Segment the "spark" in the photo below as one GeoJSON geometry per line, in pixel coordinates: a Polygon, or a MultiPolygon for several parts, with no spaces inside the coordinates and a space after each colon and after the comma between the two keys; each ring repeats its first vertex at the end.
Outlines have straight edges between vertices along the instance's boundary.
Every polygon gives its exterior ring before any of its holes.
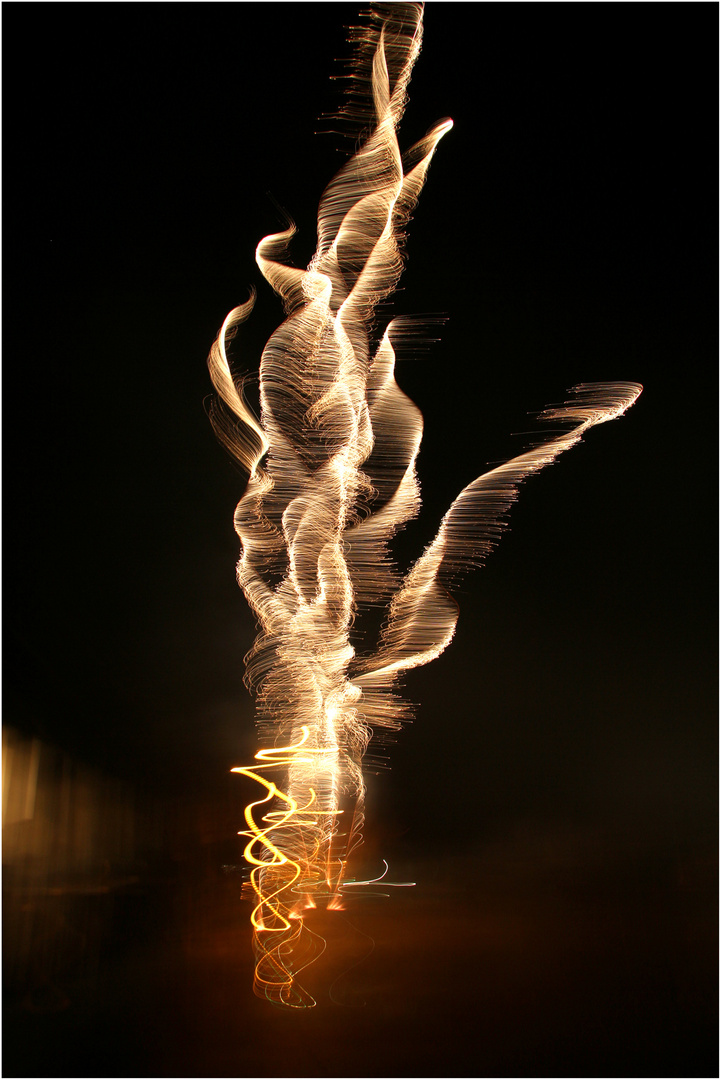
{"type": "Polygon", "coordinates": [[[415,465],[424,429],[420,413],[394,380],[396,349],[411,339],[404,320],[392,320],[372,355],[371,332],[376,306],[393,292],[402,271],[402,236],[440,140],[451,130],[452,120],[441,120],[403,156],[395,134],[405,106],[408,81],[422,42],[422,4],[395,4],[373,6],[369,25],[351,34],[357,47],[356,84],[373,104],[373,127],[362,146],[326,187],[318,211],[318,248],[306,271],[284,263],[295,225],[260,241],[255,256],[262,274],[284,302],[288,317],[267,342],[260,363],[260,418],[253,413],[230,366],[227,346],[253,308],[255,294],[227,315],[208,360],[219,400],[212,417],[219,436],[249,473],[248,485],[234,515],[241,545],[237,577],[261,629],[247,660],[247,679],[257,696],[259,732],[265,747],[256,754],[257,766],[233,769],[261,785],[266,794],[246,807],[245,857],[251,868],[256,993],[278,1004],[304,1008],[315,1003],[296,976],[322,952],[325,942],[308,928],[303,914],[323,903],[327,910],[342,910],[348,890],[379,883],[387,873],[364,882],[347,879],[348,860],[362,839],[365,786],[361,766],[372,734],[378,740],[399,729],[409,709],[394,691],[401,673],[437,658],[453,639],[459,610],[447,590],[460,573],[482,563],[499,539],[520,484],[579,441],[590,427],[621,416],[642,390],[635,383],[600,383],[575,386],[571,400],[540,415],[561,431],[474,481],[460,493],[442,520],[437,536],[402,579],[388,548],[393,535],[421,510],[415,465]],[[378,646],[368,654],[350,642],[356,617],[372,605],[384,606],[386,617],[378,646]],[[274,769],[281,779],[271,781],[263,774],[274,769]]]}

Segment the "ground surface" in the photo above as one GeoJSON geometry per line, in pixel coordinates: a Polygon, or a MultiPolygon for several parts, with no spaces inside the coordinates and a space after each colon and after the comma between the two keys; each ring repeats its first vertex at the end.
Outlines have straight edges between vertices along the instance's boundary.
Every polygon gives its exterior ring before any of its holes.
{"type": "MultiPolygon", "coordinates": [[[[601,849],[573,858],[573,843],[563,851],[547,845],[544,862],[538,848],[485,854],[483,862],[460,859],[402,867],[395,881],[413,873],[419,883],[414,889],[390,889],[388,899],[357,901],[353,911],[318,915],[312,926],[328,938],[328,951],[304,981],[319,1000],[316,1009],[296,1011],[278,1009],[252,996],[247,908],[239,905],[237,881],[221,875],[128,884],[67,903],[43,924],[75,929],[83,962],[58,964],[45,980],[40,967],[27,972],[5,991],[4,1075],[9,1077],[504,1076],[712,1076],[716,1074],[716,932],[713,859],[700,849],[672,862],[662,857],[639,864],[601,849]]],[[[32,906],[20,910],[6,900],[6,932],[18,933],[32,906]]]]}

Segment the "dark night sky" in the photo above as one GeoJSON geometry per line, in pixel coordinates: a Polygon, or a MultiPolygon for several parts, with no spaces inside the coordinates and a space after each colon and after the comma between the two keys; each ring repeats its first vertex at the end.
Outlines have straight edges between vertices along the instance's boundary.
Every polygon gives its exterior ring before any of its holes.
{"type": "MultiPolygon", "coordinates": [[[[543,829],[584,831],[633,852],[712,850],[715,836],[716,760],[717,77],[715,4],[431,4],[400,143],[406,146],[444,115],[456,124],[440,146],[409,232],[408,263],[392,312],[447,315],[438,343],[399,366],[398,380],[424,412],[423,519],[408,531],[408,551],[420,550],[454,495],[487,466],[519,451],[538,411],[580,382],[620,379],[644,383],[641,401],[620,421],[600,428],[522,491],[509,531],[486,567],[461,585],[458,636],[444,657],[406,680],[418,717],[391,751],[391,772],[371,782],[370,809],[390,843],[411,854],[435,843],[450,851],[543,829]]],[[[204,790],[253,752],[252,704],[242,685],[242,657],[253,640],[253,624],[233,577],[237,546],[231,518],[244,481],[214,439],[203,405],[211,390],[204,358],[225,315],[256,284],[260,298],[236,350],[251,371],[282,310],[253,263],[255,244],[279,225],[271,194],[300,225],[294,257],[301,266],[313,253],[317,198],[343,158],[317,118],[339,103],[338,64],[354,4],[40,5],[5,6],[5,51],[27,57],[22,84],[6,84],[5,337],[5,719],[116,775],[168,792],[204,790]]]]}

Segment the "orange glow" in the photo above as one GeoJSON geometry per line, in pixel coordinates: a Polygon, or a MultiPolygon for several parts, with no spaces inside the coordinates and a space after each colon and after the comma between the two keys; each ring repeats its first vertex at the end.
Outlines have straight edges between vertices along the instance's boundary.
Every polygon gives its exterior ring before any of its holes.
{"type": "Polygon", "coordinates": [[[209,367],[220,400],[214,416],[219,435],[250,474],[247,489],[235,512],[235,526],[242,545],[237,577],[261,629],[247,662],[247,680],[257,694],[259,733],[266,748],[256,753],[257,766],[232,770],[259,782],[266,794],[246,807],[245,857],[252,868],[255,993],[294,1008],[315,1004],[296,977],[326,946],[303,919],[323,899],[327,910],[342,910],[347,890],[374,883],[347,880],[348,859],[362,839],[365,788],[361,764],[371,736],[398,730],[410,711],[394,692],[400,674],[438,657],[454,636],[459,609],[446,590],[459,573],[481,563],[497,543],[521,482],[579,441],[589,427],[619,417],[636,399],[642,387],[631,383],[590,384],[574,388],[572,400],[541,415],[562,431],[466,486],[444,516],[436,537],[404,578],[393,564],[389,544],[395,533],[420,512],[420,492],[415,467],[423,430],[421,413],[395,382],[395,347],[411,338],[402,319],[391,322],[372,351],[371,338],[376,308],[394,290],[402,270],[401,241],[439,141],[453,126],[445,119],[402,156],[395,133],[404,111],[409,78],[421,44],[422,4],[398,4],[374,11],[367,29],[353,31],[358,47],[355,88],[373,103],[374,125],[364,144],[326,187],[318,212],[318,248],[306,271],[284,263],[295,225],[262,239],[255,254],[262,274],[284,302],[288,317],[268,341],[260,362],[260,420],[254,415],[228,365],[227,344],[253,308],[254,296],[228,314],[210,354],[209,367]],[[350,639],[357,616],[372,604],[382,606],[387,614],[376,650],[358,653],[350,639]],[[282,771],[282,781],[267,780],[266,770],[282,771]]]}

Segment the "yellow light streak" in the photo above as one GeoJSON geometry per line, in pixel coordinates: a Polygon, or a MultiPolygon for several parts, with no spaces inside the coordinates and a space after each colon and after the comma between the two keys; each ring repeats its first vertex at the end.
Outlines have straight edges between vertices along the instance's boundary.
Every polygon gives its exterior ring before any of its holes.
{"type": "Polygon", "coordinates": [[[256,691],[261,748],[254,766],[233,770],[260,784],[266,793],[245,808],[245,857],[251,868],[256,993],[278,1004],[301,1008],[315,1003],[296,978],[321,952],[325,943],[307,927],[305,913],[321,905],[339,911],[352,890],[376,884],[386,875],[363,882],[348,880],[348,862],[363,837],[365,787],[361,766],[371,736],[380,739],[399,729],[410,711],[394,691],[403,672],[436,658],[453,639],[459,610],[447,591],[459,574],[483,562],[499,539],[521,483],[577,443],[591,426],[619,417],[637,398],[642,388],[635,383],[601,383],[576,386],[569,401],[540,415],[556,425],[557,433],[466,486],[448,510],[433,541],[403,578],[391,557],[390,540],[421,508],[415,466],[423,431],[422,415],[395,382],[396,347],[413,343],[405,321],[393,320],[372,350],[375,310],[394,290],[402,270],[402,239],[438,144],[453,126],[443,119],[403,155],[395,134],[404,110],[410,73],[421,46],[423,4],[385,4],[372,7],[369,24],[351,33],[357,48],[353,103],[372,127],[357,151],[326,187],[318,210],[318,247],[306,271],[286,264],[295,225],[260,240],[255,255],[262,274],[283,301],[288,316],[266,344],[260,363],[260,419],[254,415],[230,366],[227,346],[253,307],[255,293],[226,317],[210,355],[208,367],[219,397],[212,418],[220,437],[248,472],[250,481],[234,515],[241,547],[237,578],[261,629],[247,660],[247,682],[256,691]],[[377,648],[356,652],[355,620],[372,604],[386,613],[377,648]],[[262,773],[280,769],[283,779],[269,780],[262,773]]]}

